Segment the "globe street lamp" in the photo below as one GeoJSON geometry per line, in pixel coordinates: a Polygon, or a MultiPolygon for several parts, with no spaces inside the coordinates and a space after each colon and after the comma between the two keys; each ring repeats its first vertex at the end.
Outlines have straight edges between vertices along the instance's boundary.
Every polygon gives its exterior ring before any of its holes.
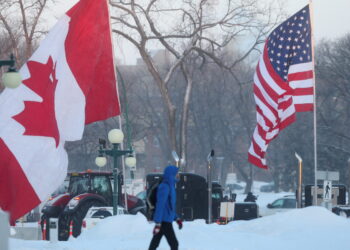
{"type": "Polygon", "coordinates": [[[129,155],[129,156],[125,158],[125,163],[129,168],[130,166],[131,171],[135,171],[136,163],[136,159],[133,155],[129,155]]]}
{"type": "Polygon", "coordinates": [[[4,73],[2,77],[2,81],[3,81],[5,87],[11,88],[15,88],[19,86],[22,80],[21,79],[21,75],[16,71],[15,64],[15,60],[13,54],[11,54],[10,59],[11,60],[0,60],[0,68],[3,66],[9,66],[9,68],[8,72],[4,73]]]}
{"type": "Polygon", "coordinates": [[[99,149],[99,156],[95,160],[96,166],[102,167],[106,165],[107,161],[106,157],[103,155],[108,155],[113,157],[113,176],[114,180],[113,199],[113,215],[117,215],[117,210],[119,199],[119,192],[118,165],[118,157],[125,155],[129,155],[126,159],[126,165],[132,167],[136,165],[136,159],[132,155],[134,150],[119,150],[120,143],[122,143],[124,136],[123,132],[119,129],[112,129],[108,134],[108,139],[112,145],[111,149],[106,149],[106,141],[103,139],[99,139],[100,148],[99,149]]]}
{"type": "Polygon", "coordinates": [[[104,167],[106,165],[107,161],[106,157],[102,156],[104,155],[99,155],[97,158],[96,156],[95,163],[98,167],[104,167]]]}

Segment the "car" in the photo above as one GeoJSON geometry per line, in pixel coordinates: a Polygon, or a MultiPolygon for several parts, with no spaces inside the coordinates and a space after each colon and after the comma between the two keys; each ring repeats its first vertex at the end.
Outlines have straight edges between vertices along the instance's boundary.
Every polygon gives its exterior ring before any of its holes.
{"type": "Polygon", "coordinates": [[[268,183],[270,184],[262,185],[260,188],[260,192],[273,192],[274,190],[274,183],[268,183]]]}
{"type": "MultiPolygon", "coordinates": [[[[103,219],[113,215],[113,207],[91,207],[88,211],[82,223],[82,231],[88,230],[89,229],[93,227],[99,222],[103,219]]],[[[117,215],[125,214],[124,208],[120,206],[118,206],[117,211],[117,215]]]]}
{"type": "Polygon", "coordinates": [[[287,195],[283,197],[277,199],[271,203],[267,204],[266,209],[265,207],[261,207],[259,210],[259,216],[263,216],[272,215],[281,212],[289,211],[293,209],[297,208],[297,201],[294,195],[287,195]]]}
{"type": "Polygon", "coordinates": [[[348,205],[338,205],[332,208],[332,212],[342,217],[346,218],[350,218],[350,206],[348,205]]]}
{"type": "Polygon", "coordinates": [[[143,191],[142,191],[136,194],[136,197],[144,201],[145,202],[146,201],[147,191],[145,190],[143,191]]]}
{"type": "Polygon", "coordinates": [[[226,188],[227,188],[232,191],[238,190],[242,190],[244,188],[240,185],[235,183],[230,183],[232,184],[226,184],[226,188]]]}

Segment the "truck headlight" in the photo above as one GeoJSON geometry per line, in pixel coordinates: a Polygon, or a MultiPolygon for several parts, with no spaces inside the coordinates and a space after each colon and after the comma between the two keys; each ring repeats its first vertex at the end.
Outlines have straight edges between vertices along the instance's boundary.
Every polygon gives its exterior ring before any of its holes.
{"type": "Polygon", "coordinates": [[[79,203],[80,198],[78,197],[74,197],[76,198],[71,199],[68,204],[68,208],[70,209],[74,209],[79,203]]]}
{"type": "Polygon", "coordinates": [[[63,196],[66,194],[59,194],[61,195],[57,195],[49,198],[47,202],[46,201],[45,206],[51,206],[58,200],[63,196]]]}

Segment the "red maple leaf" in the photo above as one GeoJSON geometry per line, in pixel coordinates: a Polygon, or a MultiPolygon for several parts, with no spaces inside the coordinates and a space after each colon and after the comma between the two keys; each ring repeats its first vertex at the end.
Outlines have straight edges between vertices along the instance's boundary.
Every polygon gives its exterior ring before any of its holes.
{"type": "Polygon", "coordinates": [[[44,64],[34,61],[28,61],[27,64],[31,77],[23,82],[29,88],[40,96],[43,100],[42,102],[30,101],[24,101],[25,106],[24,110],[19,114],[13,117],[13,118],[25,127],[25,131],[24,135],[52,137],[56,141],[56,148],[59,143],[59,133],[55,113],[54,99],[55,95],[55,90],[57,85],[56,72],[55,74],[56,65],[54,65],[50,55],[46,64],[44,64]]]}

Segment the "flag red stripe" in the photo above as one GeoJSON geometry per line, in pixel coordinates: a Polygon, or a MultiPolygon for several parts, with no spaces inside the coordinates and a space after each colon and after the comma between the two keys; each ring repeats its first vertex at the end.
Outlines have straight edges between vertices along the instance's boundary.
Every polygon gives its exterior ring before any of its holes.
{"type": "Polygon", "coordinates": [[[267,132],[264,130],[262,126],[258,123],[257,125],[258,133],[262,139],[266,141],[267,132]]]}
{"type": "Polygon", "coordinates": [[[11,224],[14,224],[15,220],[38,205],[41,201],[40,200],[34,191],[23,171],[16,158],[8,148],[2,139],[0,137],[0,156],[1,160],[0,173],[0,206],[4,211],[8,211],[10,214],[10,220],[11,224]]]}
{"type": "Polygon", "coordinates": [[[296,96],[311,95],[313,95],[314,91],[313,93],[313,87],[309,87],[311,88],[297,88],[294,90],[294,94],[292,95],[296,96]]]}
{"type": "Polygon", "coordinates": [[[261,157],[262,158],[263,158],[265,154],[262,150],[260,146],[257,144],[255,140],[254,139],[252,143],[254,150],[255,154],[261,157]]]}
{"type": "Polygon", "coordinates": [[[280,131],[281,131],[291,124],[296,121],[296,115],[294,112],[293,114],[281,122],[279,126],[280,131]]]}
{"type": "Polygon", "coordinates": [[[261,63],[260,61],[256,70],[256,73],[259,80],[262,86],[271,98],[272,99],[276,102],[274,103],[278,103],[278,100],[279,96],[273,89],[266,81],[262,75],[260,69],[259,64],[261,63]]]}
{"type": "Polygon", "coordinates": [[[309,104],[295,104],[295,108],[297,112],[302,112],[313,111],[314,107],[313,103],[309,104]]]}
{"type": "Polygon", "coordinates": [[[249,162],[260,168],[264,169],[268,169],[268,167],[262,163],[262,161],[254,156],[250,154],[248,154],[248,158],[249,162]]]}
{"type": "Polygon", "coordinates": [[[265,122],[266,126],[271,127],[273,127],[273,125],[271,121],[267,118],[265,117],[260,107],[258,105],[256,108],[258,113],[262,116],[265,122]]]}
{"type": "Polygon", "coordinates": [[[313,78],[313,71],[311,70],[309,71],[300,72],[296,73],[288,74],[288,81],[295,81],[309,79],[313,78]]]}
{"type": "Polygon", "coordinates": [[[69,25],[69,31],[65,42],[66,56],[68,64],[71,70],[86,98],[86,124],[96,121],[103,120],[120,114],[120,110],[119,105],[116,87],[116,80],[113,59],[113,54],[111,38],[110,26],[108,18],[100,18],[109,16],[107,2],[106,0],[90,0],[88,1],[80,1],[71,9],[66,14],[72,18],[69,25]],[[98,39],[95,35],[98,34],[98,39]]]}
{"type": "MultiPolygon", "coordinates": [[[[269,134],[274,132],[274,130],[279,129],[278,125],[275,127],[274,128],[270,127],[268,131],[265,131],[262,126],[258,123],[257,122],[257,126],[258,132],[260,136],[265,142],[268,145],[270,141],[274,139],[277,135],[277,134],[271,138],[269,140],[267,137],[268,132],[269,134]]],[[[259,154],[259,156],[263,157],[265,155],[265,152],[263,152],[264,154],[262,155],[259,154]]]]}
{"type": "Polygon", "coordinates": [[[292,105],[293,105],[293,100],[291,96],[290,98],[284,101],[280,102],[278,108],[282,110],[286,110],[288,108],[292,105]]]}
{"type": "Polygon", "coordinates": [[[254,93],[260,100],[261,101],[265,104],[268,109],[272,112],[275,117],[277,117],[277,115],[278,115],[276,111],[265,98],[258,87],[255,84],[254,87],[254,93]]]}

